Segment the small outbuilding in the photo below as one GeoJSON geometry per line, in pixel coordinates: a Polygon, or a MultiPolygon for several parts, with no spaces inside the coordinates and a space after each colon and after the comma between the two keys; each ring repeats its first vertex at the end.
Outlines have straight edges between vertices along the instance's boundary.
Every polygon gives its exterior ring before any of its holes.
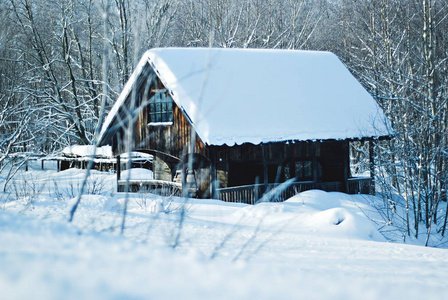
{"type": "MultiPolygon", "coordinates": [[[[371,179],[352,179],[350,173],[349,142],[354,141],[373,141],[390,136],[389,126],[384,114],[376,102],[335,55],[328,52],[282,50],[192,48],[162,48],[146,51],[104,122],[100,136],[100,145],[111,145],[115,155],[129,151],[145,152],[154,155],[154,180],[180,181],[184,195],[188,193],[201,197],[220,198],[224,200],[253,202],[282,182],[288,182],[288,186],[281,190],[283,194],[316,188],[354,193],[371,191],[371,179]]],[[[275,201],[288,196],[277,194],[275,201]]]]}
{"type": "Polygon", "coordinates": [[[74,145],[63,148],[61,156],[51,157],[47,160],[57,160],[58,171],[61,171],[72,168],[86,169],[90,161],[93,160],[93,168],[100,170],[113,170],[116,166],[115,158],[113,156],[111,147],[108,145],[96,148],[92,145],[74,145]]]}

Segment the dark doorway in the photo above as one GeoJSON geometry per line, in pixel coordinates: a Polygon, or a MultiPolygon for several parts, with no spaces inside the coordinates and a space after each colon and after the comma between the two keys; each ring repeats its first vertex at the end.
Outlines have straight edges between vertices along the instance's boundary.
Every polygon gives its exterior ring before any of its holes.
{"type": "Polygon", "coordinates": [[[229,166],[229,179],[228,186],[232,186],[249,185],[257,183],[263,183],[264,181],[263,165],[260,163],[231,163],[229,166]]]}

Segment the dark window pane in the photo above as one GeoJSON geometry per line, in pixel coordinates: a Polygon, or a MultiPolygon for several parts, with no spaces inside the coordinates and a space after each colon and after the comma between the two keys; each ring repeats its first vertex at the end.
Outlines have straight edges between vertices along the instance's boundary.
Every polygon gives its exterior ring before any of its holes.
{"type": "Polygon", "coordinates": [[[150,121],[155,123],[160,122],[173,122],[173,113],[172,115],[173,107],[173,102],[171,98],[167,97],[165,93],[157,93],[151,98],[152,103],[149,104],[149,117],[150,121]]]}
{"type": "Polygon", "coordinates": [[[285,165],[284,170],[284,174],[285,180],[291,179],[290,178],[290,168],[289,163],[285,165]]]}
{"type": "Polygon", "coordinates": [[[312,177],[312,162],[310,161],[305,161],[304,164],[304,177],[308,177],[306,178],[312,177]]]}
{"type": "Polygon", "coordinates": [[[295,174],[297,178],[303,178],[303,162],[299,161],[298,161],[296,162],[295,163],[295,174]]]}

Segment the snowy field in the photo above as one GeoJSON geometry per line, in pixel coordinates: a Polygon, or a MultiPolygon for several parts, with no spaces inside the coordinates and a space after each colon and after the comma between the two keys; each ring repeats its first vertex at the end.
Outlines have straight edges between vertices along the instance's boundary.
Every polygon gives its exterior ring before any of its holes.
{"type": "MultiPolygon", "coordinates": [[[[381,216],[373,207],[380,198],[315,191],[304,192],[283,203],[262,203],[254,206],[226,203],[214,200],[202,200],[161,197],[143,193],[127,195],[115,192],[115,178],[113,174],[94,172],[88,182],[87,190],[71,224],[67,220],[83,176],[84,171],[73,169],[57,173],[54,169],[41,171],[37,168],[20,174],[7,184],[7,193],[0,193],[0,299],[445,299],[448,292],[448,249],[422,247],[419,241],[413,241],[414,245],[387,241],[384,236],[387,230],[381,216]],[[128,201],[124,232],[120,234],[123,206],[128,201]]],[[[0,180],[2,191],[5,182],[2,176],[0,180]]]]}

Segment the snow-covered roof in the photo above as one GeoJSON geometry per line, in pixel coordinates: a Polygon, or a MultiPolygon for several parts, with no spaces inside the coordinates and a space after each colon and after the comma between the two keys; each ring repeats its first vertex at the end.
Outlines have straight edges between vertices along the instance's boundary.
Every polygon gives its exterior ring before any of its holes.
{"type": "Polygon", "coordinates": [[[91,156],[95,153],[97,157],[113,157],[112,150],[111,146],[106,146],[98,147],[97,146],[95,151],[95,146],[91,145],[72,145],[67,147],[66,147],[62,150],[62,154],[65,156],[87,157],[91,156]]]}
{"type": "Polygon", "coordinates": [[[132,161],[144,161],[153,162],[154,157],[150,154],[141,152],[134,151],[132,152],[127,152],[120,154],[120,158],[123,160],[127,160],[130,157],[132,161]]]}
{"type": "Polygon", "coordinates": [[[165,86],[178,106],[185,112],[201,140],[208,145],[231,145],[249,142],[255,144],[278,141],[297,140],[347,139],[390,135],[389,127],[384,114],[372,97],[353,76],[336,55],[328,52],[284,50],[196,48],[160,48],[146,51],[106,120],[102,130],[103,136],[119,108],[124,102],[145,66],[149,63],[165,86]]]}

